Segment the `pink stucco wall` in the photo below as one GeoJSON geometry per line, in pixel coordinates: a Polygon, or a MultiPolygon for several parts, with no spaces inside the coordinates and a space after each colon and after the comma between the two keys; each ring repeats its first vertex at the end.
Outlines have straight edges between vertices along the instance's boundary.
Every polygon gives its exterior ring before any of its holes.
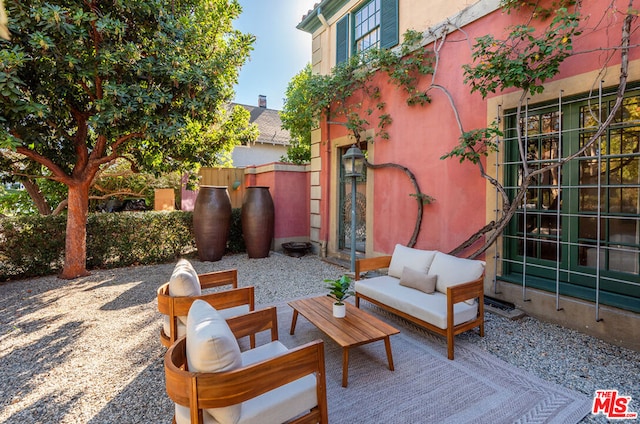
{"type": "MultiPolygon", "coordinates": [[[[394,163],[407,167],[415,174],[422,192],[435,198],[435,202],[425,206],[421,229],[415,247],[445,251],[453,249],[486,224],[486,182],[481,176],[478,167],[469,163],[460,163],[456,158],[443,160],[439,159],[455,146],[461,133],[449,100],[441,89],[430,90],[432,102],[424,106],[407,106],[405,94],[398,87],[386,83],[387,77],[381,76],[382,98],[386,103],[385,113],[391,114],[393,121],[388,128],[389,140],[376,140],[373,146],[375,164],[394,163]]],[[[447,89],[459,113],[463,131],[487,127],[487,116],[497,115],[497,111],[487,111],[487,101],[477,93],[471,94],[471,87],[464,83],[462,65],[472,63],[470,44],[476,38],[491,33],[503,38],[502,29],[521,22],[516,13],[508,14],[499,10],[466,26],[463,32],[455,32],[447,36],[447,41],[441,49],[435,83],[447,89]]],[[[399,170],[386,168],[367,172],[374,182],[373,199],[368,199],[367,207],[373,207],[373,235],[373,250],[377,253],[391,253],[396,243],[407,244],[413,232],[417,213],[416,199],[410,196],[413,189],[407,176],[399,170]]],[[[561,67],[561,73],[556,79],[565,78],[601,68],[607,55],[602,51],[594,50],[594,46],[619,46],[621,15],[609,10],[603,24],[592,33],[577,38],[576,49],[592,52],[571,58],[561,67]]],[[[336,172],[323,165],[321,179],[323,186],[323,212],[321,237],[329,237],[327,207],[328,192],[336,188],[326,186],[327,173],[336,172]]],[[[343,126],[325,124],[321,126],[323,144],[346,135],[343,126]]],[[[583,4],[582,12],[585,17],[602,16],[604,8],[610,1],[599,0],[583,4]]],[[[322,144],[320,155],[323,164],[330,163],[331,150],[322,144]]],[[[367,109],[367,99],[353,95],[354,102],[364,101],[363,111],[367,109]]],[[[432,77],[424,77],[420,87],[428,87],[432,77]]],[[[640,49],[635,49],[630,58],[640,58],[640,49]]],[[[585,81],[584,91],[589,91],[593,80],[585,81]]],[[[376,119],[369,119],[373,128],[377,123],[376,119]]]]}
{"type": "Polygon", "coordinates": [[[273,200],[275,213],[274,240],[298,239],[302,238],[309,239],[309,195],[310,185],[308,172],[286,171],[286,165],[279,165],[280,169],[268,170],[272,164],[265,166],[247,168],[249,172],[245,174],[245,185],[250,186],[268,186],[273,200]],[[258,172],[250,173],[255,168],[258,172]]]}

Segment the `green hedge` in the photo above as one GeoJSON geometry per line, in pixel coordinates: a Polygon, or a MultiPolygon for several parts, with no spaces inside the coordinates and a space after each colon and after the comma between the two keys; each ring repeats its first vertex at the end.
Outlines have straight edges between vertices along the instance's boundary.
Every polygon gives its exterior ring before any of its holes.
{"type": "MultiPolygon", "coordinates": [[[[195,253],[195,240],[193,234],[192,213],[180,211],[168,212],[149,212],[95,213],[90,214],[87,221],[87,265],[88,269],[123,267],[133,265],[163,263],[174,261],[180,257],[195,253]]],[[[25,216],[13,218],[0,218],[0,281],[36,276],[56,274],[62,269],[64,258],[66,216],[25,216]]],[[[228,247],[231,252],[240,252],[245,251],[240,222],[240,209],[234,209],[228,247]]]]}

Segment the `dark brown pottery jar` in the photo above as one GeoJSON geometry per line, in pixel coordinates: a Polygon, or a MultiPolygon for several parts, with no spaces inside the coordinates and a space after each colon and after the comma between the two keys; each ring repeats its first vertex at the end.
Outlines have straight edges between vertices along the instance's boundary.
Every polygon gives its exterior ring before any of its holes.
{"type": "Polygon", "coordinates": [[[193,225],[198,256],[201,261],[217,261],[221,259],[225,252],[231,221],[232,209],[228,191],[226,186],[201,186],[196,199],[193,214],[193,225]]]}
{"type": "Polygon", "coordinates": [[[241,219],[243,236],[249,258],[263,258],[268,257],[271,246],[274,233],[274,204],[268,187],[264,186],[251,186],[246,189],[241,212],[241,219]]]}

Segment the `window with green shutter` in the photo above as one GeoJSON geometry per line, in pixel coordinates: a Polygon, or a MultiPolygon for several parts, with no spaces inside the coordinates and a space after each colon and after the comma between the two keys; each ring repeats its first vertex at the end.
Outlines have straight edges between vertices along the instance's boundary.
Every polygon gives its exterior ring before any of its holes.
{"type": "Polygon", "coordinates": [[[348,59],[351,54],[365,51],[371,48],[391,48],[398,44],[399,40],[398,7],[398,0],[369,0],[337,22],[336,29],[336,63],[338,64],[348,59]]]}
{"type": "Polygon", "coordinates": [[[349,16],[347,15],[338,22],[336,26],[336,64],[342,63],[348,59],[349,55],[349,16]]]}

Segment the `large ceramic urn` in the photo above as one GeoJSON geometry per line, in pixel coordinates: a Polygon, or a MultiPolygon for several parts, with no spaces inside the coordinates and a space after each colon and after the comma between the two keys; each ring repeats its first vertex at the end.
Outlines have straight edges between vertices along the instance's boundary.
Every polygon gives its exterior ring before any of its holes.
{"type": "Polygon", "coordinates": [[[268,257],[274,234],[274,204],[268,187],[264,186],[251,186],[246,189],[241,212],[241,220],[243,236],[249,258],[263,258],[268,257]]]}
{"type": "Polygon", "coordinates": [[[193,225],[198,256],[201,261],[217,261],[221,259],[225,252],[231,223],[232,209],[228,191],[226,186],[200,186],[196,200],[193,213],[193,225]]]}

